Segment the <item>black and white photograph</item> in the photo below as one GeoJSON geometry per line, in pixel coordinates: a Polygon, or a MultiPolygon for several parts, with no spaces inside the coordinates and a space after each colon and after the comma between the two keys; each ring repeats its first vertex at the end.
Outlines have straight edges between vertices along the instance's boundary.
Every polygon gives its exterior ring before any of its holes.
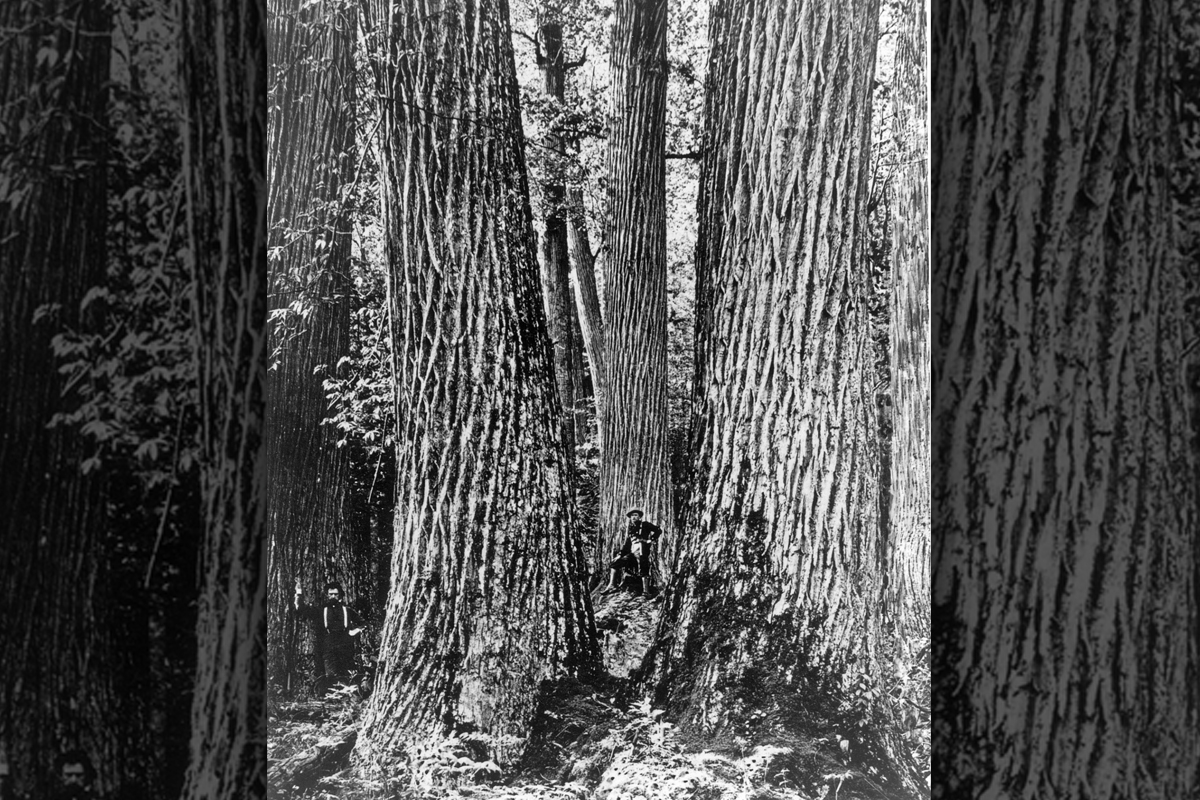
{"type": "Polygon", "coordinates": [[[270,795],[277,798],[714,798],[921,797],[930,796],[930,507],[928,6],[917,3],[643,2],[366,2],[270,0],[269,181],[270,363],[267,382],[268,752],[270,795]]]}
{"type": "Polygon", "coordinates": [[[261,458],[266,369],[265,8],[253,2],[172,0],[25,0],[0,4],[0,451],[0,561],[5,567],[0,623],[0,796],[5,800],[47,800],[59,798],[241,800],[265,797],[265,512],[261,458]]]}
{"type": "Polygon", "coordinates": [[[1200,798],[1200,477],[1199,226],[1200,16],[1194,3],[1166,1],[1071,4],[936,3],[933,14],[931,100],[932,184],[933,498],[933,731],[936,793],[945,798],[1200,798]]]}
{"type": "Polygon", "coordinates": [[[1200,800],[1200,10],[1184,0],[999,3],[969,0],[6,0],[0,3],[0,413],[0,800],[1200,800]]]}

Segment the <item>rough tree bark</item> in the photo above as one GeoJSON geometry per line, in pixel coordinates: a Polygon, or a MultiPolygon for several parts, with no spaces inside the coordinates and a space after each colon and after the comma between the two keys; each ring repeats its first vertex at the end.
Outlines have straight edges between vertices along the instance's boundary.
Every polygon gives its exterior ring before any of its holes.
{"type": "MultiPolygon", "coordinates": [[[[1178,4],[1174,9],[1175,15],[1173,25],[1179,32],[1180,42],[1175,55],[1177,70],[1173,83],[1179,109],[1180,146],[1175,155],[1176,163],[1172,173],[1172,187],[1179,234],[1179,256],[1185,263],[1200,264],[1200,10],[1189,4],[1178,4]]],[[[1188,360],[1186,367],[1192,420],[1193,464],[1196,472],[1196,485],[1200,486],[1200,270],[1184,271],[1188,297],[1183,308],[1188,323],[1184,351],[1188,360]]],[[[1200,587],[1200,558],[1197,562],[1196,586],[1200,587]]]]}
{"type": "Polygon", "coordinates": [[[892,284],[890,321],[892,413],[890,501],[888,551],[889,575],[889,607],[893,609],[901,630],[923,635],[930,633],[929,574],[930,507],[929,503],[930,407],[928,128],[926,81],[927,4],[922,0],[910,0],[900,6],[900,26],[896,42],[893,81],[893,131],[899,164],[892,187],[892,284]]]}
{"type": "Polygon", "coordinates": [[[195,284],[194,341],[200,396],[201,434],[201,483],[206,531],[201,551],[197,670],[193,702],[191,757],[182,797],[186,800],[239,800],[266,796],[264,704],[265,700],[265,465],[261,457],[265,399],[267,280],[266,247],[266,0],[181,0],[177,9],[181,27],[180,79],[183,98],[184,179],[191,276],[195,284]]]}
{"type": "Polygon", "coordinates": [[[384,207],[398,428],[395,547],[376,687],[364,716],[358,749],[373,757],[390,758],[397,747],[462,729],[493,734],[493,755],[505,763],[520,755],[542,683],[590,667],[596,658],[592,611],[583,581],[581,545],[573,524],[570,461],[564,445],[538,275],[507,5],[501,0],[468,4],[417,2],[396,6],[382,1],[368,4],[368,54],[381,96],[381,192],[384,207]]]}
{"type": "Polygon", "coordinates": [[[933,19],[934,264],[933,320],[936,429],[951,432],[934,443],[934,676],[953,691],[939,694],[933,758],[959,767],[946,776],[945,797],[1161,798],[1194,796],[1198,764],[1195,657],[1197,650],[1197,509],[1183,392],[1183,277],[1175,260],[1168,178],[1175,132],[1169,86],[1170,2],[1099,2],[1069,10],[1057,5],[937,4],[933,19]]]}
{"type": "Polygon", "coordinates": [[[276,316],[271,327],[272,367],[268,379],[265,453],[268,473],[268,668],[271,681],[282,688],[297,683],[296,655],[302,639],[310,638],[290,612],[295,583],[299,579],[310,598],[318,596],[326,580],[341,580],[350,599],[373,596],[368,527],[347,509],[348,451],[336,448],[336,431],[322,423],[328,405],[323,380],[349,352],[351,223],[342,201],[342,189],[353,179],[354,127],[353,63],[356,17],[352,6],[339,0],[303,3],[299,0],[272,0],[269,4],[271,90],[269,107],[268,188],[270,307],[276,316]]]}
{"type": "Polygon", "coordinates": [[[667,337],[665,151],[667,0],[616,0],[612,27],[608,196],[607,260],[604,278],[605,414],[601,420],[600,535],[593,568],[601,572],[621,545],[627,510],[634,506],[644,510],[646,519],[659,525],[666,533],[659,546],[658,563],[667,564],[676,545],[667,438],[667,337]]]}
{"type": "Polygon", "coordinates": [[[0,381],[0,409],[4,421],[0,441],[0,465],[6,485],[0,492],[0,556],[6,568],[0,617],[0,748],[6,749],[16,791],[49,794],[48,773],[59,747],[83,747],[101,764],[97,788],[110,791],[121,776],[120,731],[138,724],[114,704],[103,558],[98,548],[104,525],[100,478],[80,472],[85,450],[77,431],[46,427],[55,411],[66,411],[75,398],[70,386],[91,375],[60,376],[50,339],[62,330],[86,331],[96,308],[79,307],[87,289],[104,282],[107,132],[104,126],[110,48],[108,16],[100,5],[48,1],[36,3],[5,3],[0,9],[0,27],[5,31],[0,66],[0,381]],[[52,311],[37,321],[43,306],[52,311]]]}
{"type": "Polygon", "coordinates": [[[692,461],[695,466],[687,505],[680,563],[664,607],[654,662],[658,698],[684,725],[703,732],[735,732],[755,741],[801,738],[819,770],[843,769],[842,754],[821,744],[834,731],[849,730],[847,758],[856,769],[845,786],[875,796],[916,796],[925,785],[897,740],[867,725],[871,704],[854,700],[847,687],[876,676],[885,565],[877,514],[877,432],[869,386],[871,337],[865,299],[870,278],[863,251],[866,177],[878,12],[875,1],[843,3],[724,0],[713,9],[697,257],[697,344],[692,461]]]}

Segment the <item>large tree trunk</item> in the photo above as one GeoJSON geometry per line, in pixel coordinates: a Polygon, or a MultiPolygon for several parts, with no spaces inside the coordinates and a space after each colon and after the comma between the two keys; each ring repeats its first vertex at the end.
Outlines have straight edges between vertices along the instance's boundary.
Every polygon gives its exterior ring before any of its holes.
{"type": "Polygon", "coordinates": [[[269,252],[272,364],[268,382],[265,450],[268,474],[268,668],[271,681],[284,689],[299,682],[296,659],[301,639],[310,638],[290,612],[295,584],[298,579],[312,598],[328,580],[341,580],[349,598],[373,596],[368,529],[347,507],[348,450],[336,448],[337,431],[322,423],[328,405],[323,383],[350,349],[350,222],[340,195],[352,178],[354,145],[353,44],[356,34],[354,9],[339,0],[303,3],[299,0],[270,0],[270,65],[272,80],[268,158],[269,192],[269,252]]]}
{"type": "Polygon", "coordinates": [[[612,32],[607,257],[604,279],[605,389],[600,480],[600,544],[593,567],[601,571],[621,545],[628,509],[642,508],[646,519],[661,526],[667,534],[660,543],[659,562],[666,565],[675,547],[673,501],[668,458],[665,121],[667,78],[667,0],[616,0],[612,32]]]}
{"type": "MultiPolygon", "coordinates": [[[[1179,129],[1181,133],[1181,145],[1176,154],[1176,163],[1172,176],[1172,187],[1179,234],[1179,256],[1185,264],[1200,265],[1200,10],[1190,5],[1181,4],[1175,7],[1175,25],[1180,31],[1180,47],[1176,54],[1177,71],[1173,85],[1179,104],[1179,129]]],[[[1192,424],[1193,464],[1196,474],[1196,485],[1200,487],[1200,269],[1193,269],[1184,277],[1189,285],[1190,298],[1184,305],[1185,318],[1188,324],[1184,351],[1189,355],[1186,366],[1192,424]]],[[[1200,559],[1198,559],[1196,582],[1200,587],[1200,559]]]]}
{"type": "Polygon", "coordinates": [[[1168,78],[1171,36],[1168,2],[1131,0],[1065,8],[1055,4],[937,4],[933,24],[934,263],[940,265],[933,287],[937,429],[951,432],[934,449],[935,675],[950,691],[939,696],[934,759],[961,765],[944,786],[946,797],[1169,798],[1194,796],[1199,755],[1197,710],[1197,492],[1187,434],[1183,377],[1184,285],[1173,247],[1169,178],[1174,127],[1168,78]]]}
{"type": "Polygon", "coordinates": [[[888,535],[889,603],[902,630],[926,635],[930,632],[929,577],[930,506],[929,502],[930,412],[929,268],[928,123],[926,84],[926,3],[922,0],[909,0],[900,7],[900,28],[896,43],[893,82],[893,130],[899,164],[892,191],[892,282],[890,323],[890,368],[892,392],[891,473],[888,535]]]}
{"type": "Polygon", "coordinates": [[[591,666],[596,657],[592,615],[581,574],[586,570],[573,518],[570,459],[564,445],[538,274],[506,2],[493,0],[463,6],[448,3],[370,4],[369,53],[381,99],[381,188],[385,215],[397,414],[397,488],[392,582],[381,644],[381,665],[357,746],[376,757],[389,758],[397,746],[456,730],[479,730],[516,741],[496,741],[495,757],[508,762],[520,755],[543,682],[591,666]]]}
{"type": "Polygon", "coordinates": [[[656,658],[658,698],[686,725],[700,732],[737,732],[754,742],[802,738],[820,770],[838,770],[843,754],[823,744],[832,732],[843,732],[860,791],[876,784],[887,797],[916,795],[924,784],[892,738],[870,727],[871,704],[851,701],[846,686],[876,679],[885,565],[876,514],[877,446],[873,404],[866,381],[871,343],[865,298],[870,278],[863,254],[866,165],[878,15],[874,1],[844,3],[723,0],[712,13],[710,76],[699,204],[697,352],[692,482],[679,567],[664,609],[656,658]]]}
{"type": "Polygon", "coordinates": [[[46,795],[53,758],[62,747],[83,747],[99,766],[99,788],[110,791],[121,776],[119,741],[139,724],[130,710],[119,707],[111,689],[113,670],[106,583],[99,546],[104,522],[100,478],[80,472],[86,449],[76,429],[47,427],[52,415],[76,405],[79,395],[70,388],[93,377],[87,372],[62,377],[51,347],[52,337],[65,330],[87,333],[99,303],[80,309],[86,290],[104,281],[105,255],[107,129],[104,124],[110,51],[109,20],[101,5],[46,1],[35,3],[6,3],[0,6],[0,26],[5,32],[0,71],[0,387],[0,411],[4,419],[0,443],[0,469],[6,482],[0,493],[0,552],[5,569],[0,620],[0,750],[5,748],[17,791],[46,795]]]}
{"type": "Polygon", "coordinates": [[[200,559],[201,581],[197,623],[198,655],[192,714],[191,758],[183,793],[184,800],[236,800],[266,796],[264,703],[265,699],[265,465],[261,457],[265,400],[267,288],[265,190],[266,79],[265,0],[181,0],[178,8],[182,35],[180,73],[184,102],[184,179],[192,276],[196,286],[193,319],[201,420],[201,483],[206,531],[200,559]]]}

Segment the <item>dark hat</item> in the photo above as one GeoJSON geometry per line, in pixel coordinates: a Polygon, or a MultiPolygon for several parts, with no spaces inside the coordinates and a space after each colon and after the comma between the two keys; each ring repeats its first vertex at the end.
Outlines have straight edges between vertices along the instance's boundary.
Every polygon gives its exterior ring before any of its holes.
{"type": "Polygon", "coordinates": [[[644,516],[644,512],[638,508],[631,508],[627,513],[627,518],[635,515],[644,516]]]}

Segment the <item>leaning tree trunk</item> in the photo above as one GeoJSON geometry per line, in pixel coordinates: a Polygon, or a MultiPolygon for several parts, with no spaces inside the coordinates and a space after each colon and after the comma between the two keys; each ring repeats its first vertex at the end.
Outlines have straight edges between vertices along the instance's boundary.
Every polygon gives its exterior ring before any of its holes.
{"type": "MultiPolygon", "coordinates": [[[[714,10],[699,206],[697,352],[692,458],[695,468],[685,519],[680,565],[664,609],[656,657],[658,697],[686,726],[701,732],[736,732],[755,742],[799,737],[825,772],[844,770],[841,752],[824,744],[833,731],[845,736],[860,790],[876,781],[888,796],[916,796],[925,784],[895,739],[870,725],[871,704],[849,697],[846,687],[876,680],[885,566],[876,515],[877,449],[873,403],[866,383],[872,339],[865,302],[870,276],[863,250],[869,123],[878,16],[874,1],[844,3],[723,0],[714,10]]],[[[821,780],[821,773],[793,777],[821,780]]]]}
{"type": "Polygon", "coordinates": [[[277,317],[271,328],[272,366],[268,380],[265,451],[268,475],[268,672],[272,683],[286,691],[299,682],[296,659],[301,638],[309,638],[290,611],[297,579],[313,598],[328,580],[340,580],[351,599],[374,595],[367,526],[347,509],[348,450],[336,448],[337,431],[322,423],[328,406],[323,383],[350,349],[350,220],[342,201],[342,190],[352,179],[354,144],[353,44],[356,34],[354,9],[339,0],[303,3],[299,0],[273,0],[269,3],[271,94],[269,106],[268,189],[270,308],[277,317]]]}
{"type": "Polygon", "coordinates": [[[901,630],[927,636],[930,631],[929,580],[930,507],[929,503],[930,407],[928,148],[926,77],[926,3],[922,0],[909,0],[900,7],[901,18],[895,53],[892,100],[894,133],[898,166],[892,190],[892,284],[890,318],[890,370],[893,399],[892,416],[888,553],[889,575],[889,608],[893,609],[901,630]]]}
{"type": "Polygon", "coordinates": [[[604,346],[604,329],[596,281],[596,257],[591,248],[586,223],[582,192],[579,188],[573,187],[567,190],[567,222],[568,244],[574,278],[573,287],[578,320],[580,325],[583,346],[588,358],[597,421],[603,420],[605,412],[605,386],[606,362],[604,346]]]}
{"type": "Polygon", "coordinates": [[[601,571],[621,545],[627,512],[632,506],[643,509],[646,519],[661,526],[666,533],[660,544],[659,563],[666,564],[675,548],[672,488],[668,461],[665,118],[667,82],[667,0],[617,0],[612,35],[608,192],[608,256],[604,278],[605,412],[601,420],[600,535],[593,568],[601,571]]]}
{"type": "Polygon", "coordinates": [[[940,266],[933,288],[937,429],[950,432],[937,440],[934,453],[935,673],[949,692],[939,694],[934,758],[961,764],[945,785],[947,797],[1169,798],[1194,796],[1199,755],[1197,712],[1197,502],[1183,386],[1184,281],[1174,254],[1168,175],[1175,133],[1169,88],[1170,2],[1135,0],[1077,6],[1069,16],[1060,4],[938,4],[933,24],[934,263],[940,266]]]}
{"type": "Polygon", "coordinates": [[[205,532],[200,559],[197,669],[192,710],[191,756],[183,792],[184,800],[236,800],[266,796],[264,703],[265,617],[265,465],[261,457],[265,386],[267,290],[265,188],[266,81],[265,0],[181,0],[178,9],[182,35],[180,73],[183,102],[184,179],[191,274],[195,286],[193,346],[197,363],[201,421],[200,450],[205,532]]]}
{"type": "Polygon", "coordinates": [[[381,643],[381,665],[357,747],[382,759],[401,746],[456,730],[477,730],[516,741],[496,741],[495,757],[508,762],[520,754],[543,682],[590,666],[596,658],[592,614],[581,574],[585,569],[573,520],[569,458],[564,446],[538,274],[506,2],[492,0],[466,6],[448,3],[372,4],[367,39],[381,103],[381,180],[389,270],[397,433],[397,486],[392,584],[381,643]]]}
{"type": "Polygon", "coordinates": [[[82,310],[81,301],[90,287],[104,283],[105,271],[107,129],[105,123],[110,42],[108,17],[100,5],[45,1],[37,3],[4,3],[0,15],[5,40],[0,61],[0,388],[0,466],[5,484],[0,493],[0,552],[5,567],[0,618],[0,749],[6,750],[17,792],[49,794],[48,772],[60,747],[82,747],[99,765],[98,788],[108,791],[122,776],[121,767],[128,754],[118,744],[137,732],[138,722],[112,695],[113,665],[101,541],[105,518],[99,473],[82,474],[85,448],[76,429],[47,427],[52,416],[82,402],[73,387],[96,379],[87,369],[62,377],[50,341],[64,330],[88,334],[99,300],[82,310]]]}

